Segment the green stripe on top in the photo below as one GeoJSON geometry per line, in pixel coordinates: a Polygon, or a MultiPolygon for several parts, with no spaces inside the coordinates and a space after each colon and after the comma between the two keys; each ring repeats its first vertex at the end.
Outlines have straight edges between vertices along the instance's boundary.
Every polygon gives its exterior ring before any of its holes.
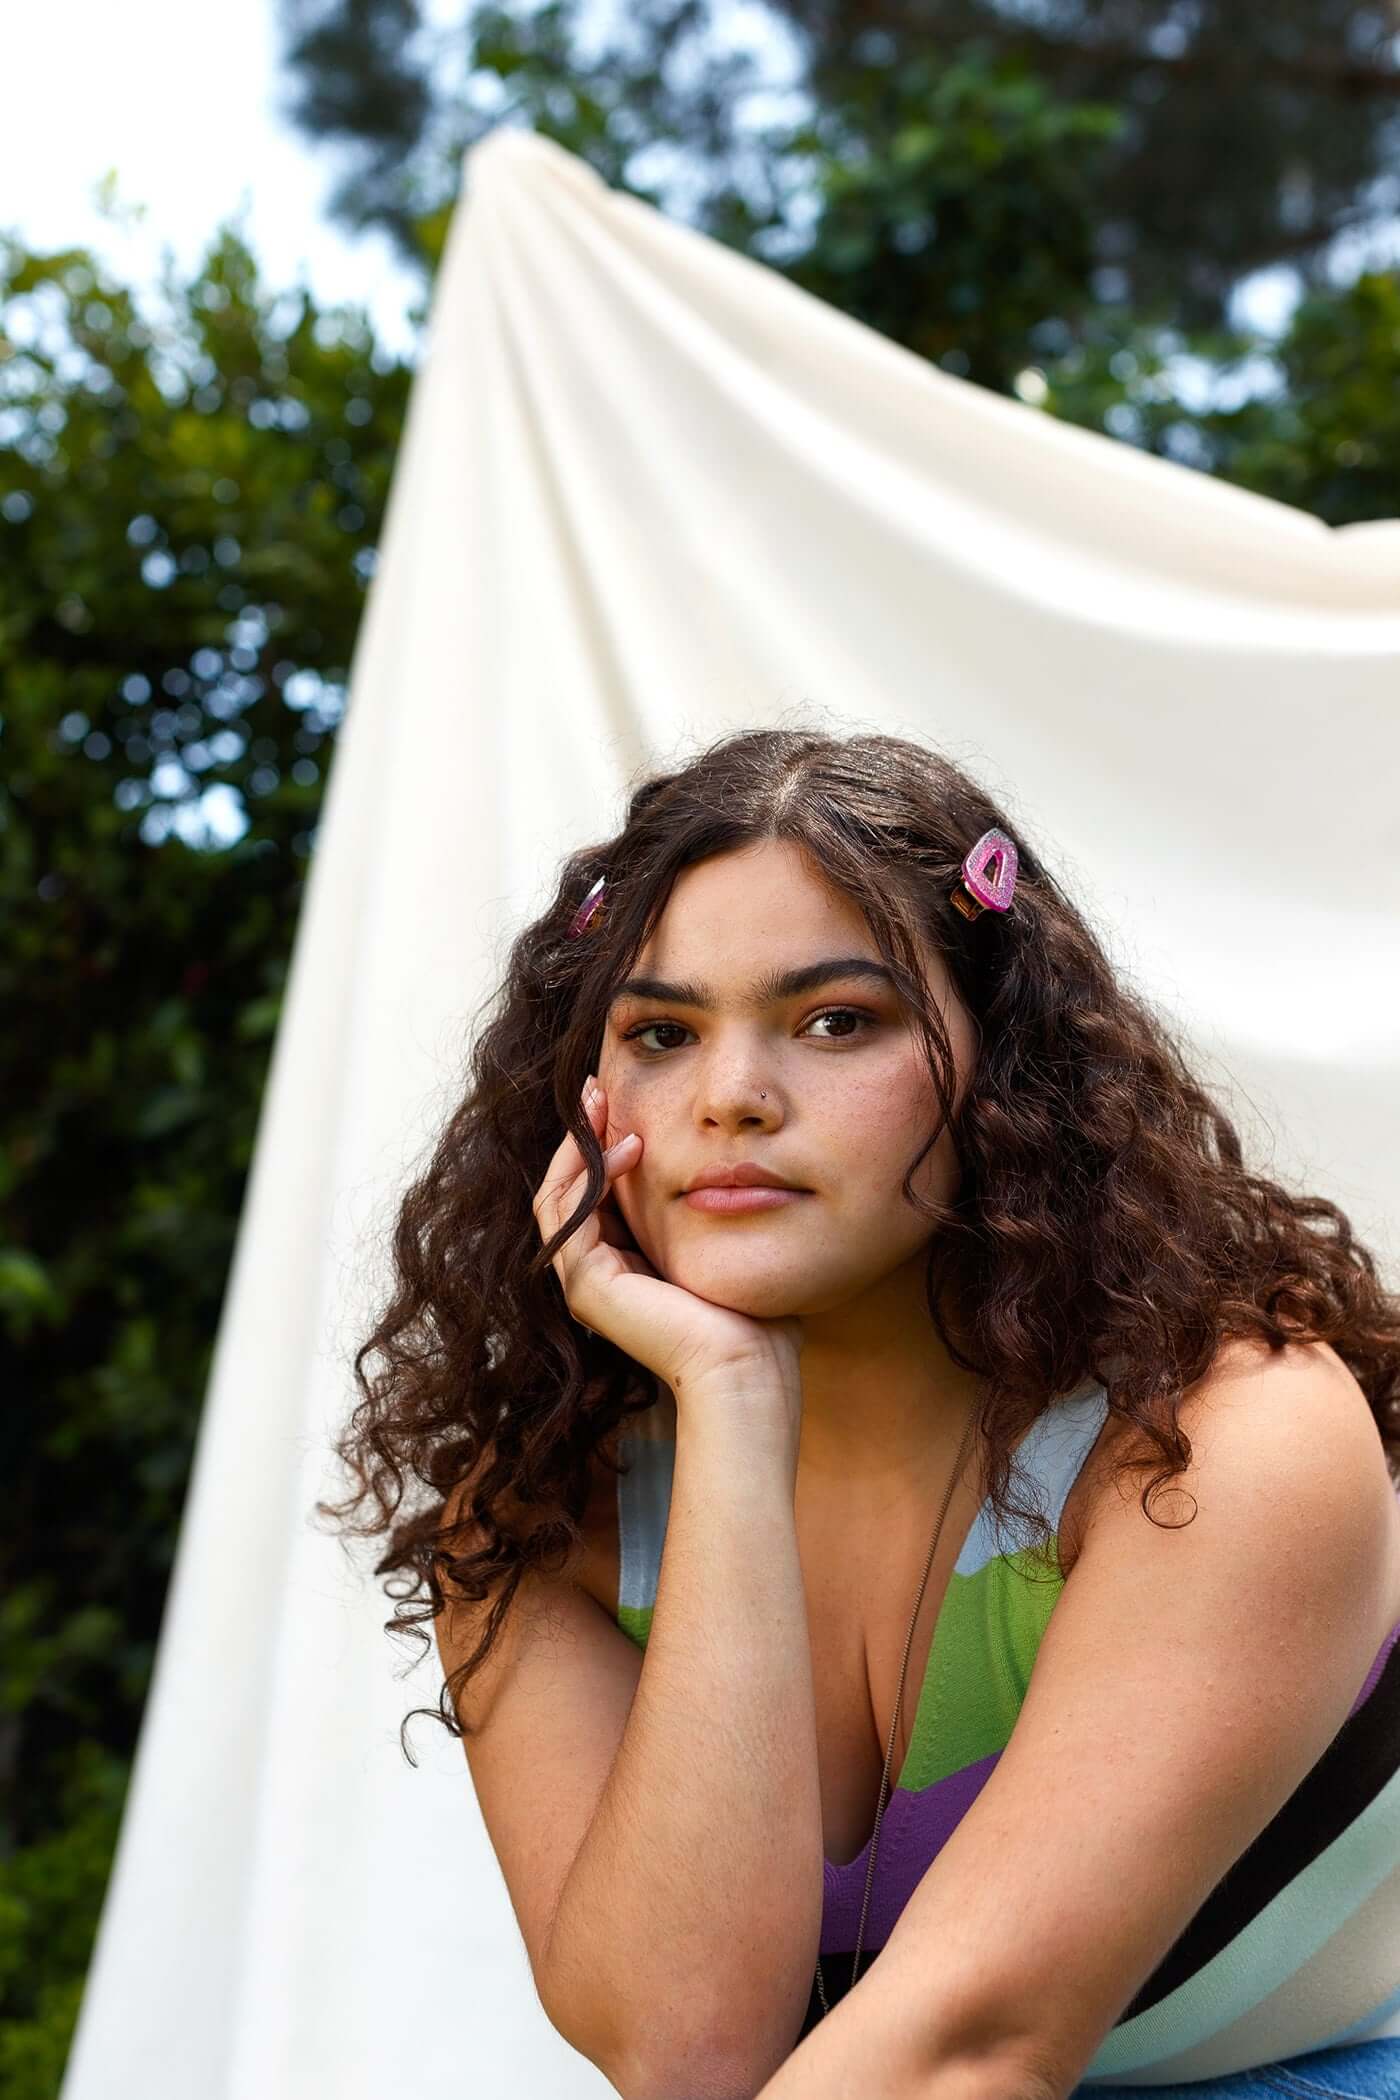
{"type": "Polygon", "coordinates": [[[1028,1519],[997,1517],[989,1496],[982,1501],[957,1558],[938,1615],[912,1728],[908,1754],[895,1782],[900,1787],[919,1790],[1005,1749],[1022,1705],[1044,1629],[1064,1586],[1057,1541],[1065,1502],[1108,1415],[1106,1389],[1097,1384],[1050,1404],[1031,1426],[1013,1457],[1013,1482],[1018,1496],[1043,1514],[1050,1532],[1040,1544],[1028,1519]]]}
{"type": "Polygon", "coordinates": [[[642,1607],[619,1606],[617,1613],[618,1622],[622,1628],[641,1649],[645,1650],[650,1631],[654,1606],[642,1607]]]}
{"type": "Polygon", "coordinates": [[[993,1560],[968,1577],[953,1572],[940,1610],[907,1754],[896,1784],[907,1789],[921,1789],[1005,1748],[1022,1705],[1044,1628],[1064,1586],[1056,1561],[1054,1574],[1047,1573],[1045,1556],[1030,1548],[993,1560]]]}
{"type": "MultiPolygon", "coordinates": [[[[938,1616],[906,1759],[895,1784],[920,1789],[1005,1748],[1024,1698],[1041,1636],[1064,1584],[1059,1564],[1057,1529],[1067,1496],[1108,1414],[1104,1387],[1095,1385],[1050,1405],[1032,1425],[1014,1456],[1014,1479],[1019,1493],[1045,1514],[1051,1535],[1042,1549],[1022,1520],[997,1520],[988,1497],[980,1504],[958,1557],[938,1616]]],[[[667,1394],[622,1440],[629,1471],[618,1478],[619,1600],[615,1617],[624,1632],[644,1651],[650,1633],[669,1506],[675,1447],[675,1402],[667,1394]]]]}

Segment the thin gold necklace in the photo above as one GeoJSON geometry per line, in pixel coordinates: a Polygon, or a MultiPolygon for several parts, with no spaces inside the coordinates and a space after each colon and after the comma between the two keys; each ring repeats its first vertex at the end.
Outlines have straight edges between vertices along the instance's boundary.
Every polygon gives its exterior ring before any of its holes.
{"type": "MultiPolygon", "coordinates": [[[[851,1977],[851,1988],[855,1985],[872,1887],[879,1837],[895,1743],[903,1703],[905,1679],[914,1630],[953,1490],[962,1471],[976,1420],[975,1409],[968,1421],[956,1465],[946,1487],[904,1644],[895,1709],[891,1724],[870,1846],[870,1854],[851,1977]]],[[[816,1986],[824,2018],[829,2011],[819,1954],[816,1965],[816,1986]]]]}

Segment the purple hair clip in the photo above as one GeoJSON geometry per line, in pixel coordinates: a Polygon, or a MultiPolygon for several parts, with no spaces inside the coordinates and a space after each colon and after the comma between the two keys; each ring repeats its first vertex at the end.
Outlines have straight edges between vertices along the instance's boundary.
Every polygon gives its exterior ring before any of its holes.
{"type": "Polygon", "coordinates": [[[570,924],[566,937],[572,939],[583,933],[589,926],[601,905],[606,879],[600,876],[591,887],[570,924]]]}
{"type": "Polygon", "coordinates": [[[969,920],[975,919],[985,908],[1004,913],[1010,906],[1017,878],[1018,856],[1016,845],[1004,832],[994,827],[984,833],[963,860],[960,881],[950,893],[952,904],[969,920]],[[995,872],[989,875],[989,866],[995,860],[995,872]]]}

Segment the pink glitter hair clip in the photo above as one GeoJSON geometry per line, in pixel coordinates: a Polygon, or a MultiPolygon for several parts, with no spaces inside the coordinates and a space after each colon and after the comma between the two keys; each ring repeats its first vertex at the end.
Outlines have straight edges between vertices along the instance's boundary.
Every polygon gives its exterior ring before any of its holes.
{"type": "MultiPolygon", "coordinates": [[[[971,921],[985,909],[1004,912],[1011,906],[1018,872],[1018,854],[1014,842],[1003,832],[994,827],[983,834],[963,860],[960,883],[950,892],[952,904],[971,921]]],[[[599,876],[585,896],[568,929],[566,937],[572,939],[584,933],[597,917],[604,898],[605,878],[599,876]]]]}
{"type": "Polygon", "coordinates": [[[591,887],[575,915],[567,931],[567,938],[575,938],[584,932],[592,922],[601,906],[606,879],[600,876],[591,887]]]}
{"type": "Polygon", "coordinates": [[[1004,913],[1010,906],[1017,878],[1018,856],[1016,845],[1004,832],[994,827],[984,833],[963,860],[960,881],[949,894],[954,907],[970,921],[987,909],[1004,913]],[[995,860],[995,872],[989,874],[989,866],[995,860]]]}

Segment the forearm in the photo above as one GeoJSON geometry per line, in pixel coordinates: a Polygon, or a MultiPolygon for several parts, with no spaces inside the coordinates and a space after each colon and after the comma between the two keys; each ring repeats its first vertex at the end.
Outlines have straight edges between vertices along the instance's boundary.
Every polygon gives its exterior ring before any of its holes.
{"type": "Polygon", "coordinates": [[[568,2004],[570,2033],[598,2036],[597,2063],[627,2069],[639,2089],[685,2091],[689,2073],[699,2094],[731,2065],[776,2062],[800,2026],[810,1984],[792,1950],[817,1943],[822,1897],[822,1847],[811,1662],[793,1506],[793,1454],[782,1424],[782,1398],[696,1392],[679,1408],[672,1494],[652,1624],[637,1690],[614,1765],[560,1897],[546,1955],[551,2007],[568,2004]]]}
{"type": "Polygon", "coordinates": [[[850,2047],[830,2037],[824,2050],[808,2053],[816,2039],[815,2031],[767,2083],[758,2088],[751,2100],[1049,2100],[1042,2088],[1025,2082],[1015,2067],[979,2057],[955,2058],[912,2066],[902,2059],[886,2068],[881,2050],[849,2036],[850,2047]]]}
{"type": "Polygon", "coordinates": [[[1016,2054],[984,2050],[948,2038],[932,2039],[915,1995],[874,1991],[878,1965],[823,2018],[766,2083],[754,2089],[753,2100],[1059,2100],[1016,2054]]]}
{"type": "Polygon", "coordinates": [[[972,2015],[942,1966],[930,1958],[927,1947],[903,1939],[896,1932],[851,1991],[836,2003],[766,2083],[754,2087],[753,2100],[1061,2100],[1062,2088],[1053,2089],[1026,2045],[1016,2042],[1012,2030],[972,2015]]]}

